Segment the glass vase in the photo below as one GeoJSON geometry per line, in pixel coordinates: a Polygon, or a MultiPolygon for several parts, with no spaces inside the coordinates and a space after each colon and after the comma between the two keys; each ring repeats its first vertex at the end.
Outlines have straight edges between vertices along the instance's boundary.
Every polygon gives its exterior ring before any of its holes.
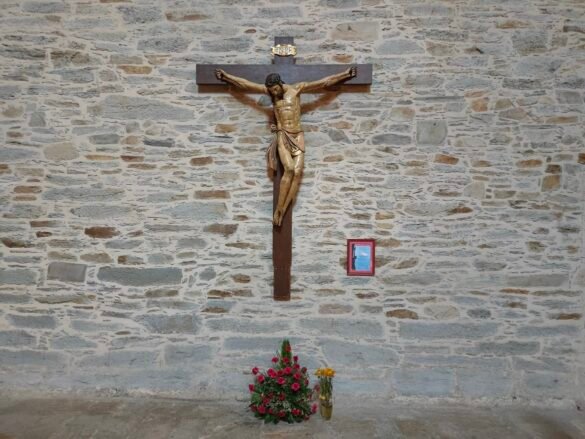
{"type": "Polygon", "coordinates": [[[332,396],[328,395],[320,395],[319,400],[319,410],[321,417],[325,420],[330,420],[332,416],[333,406],[333,400],[332,396]]]}

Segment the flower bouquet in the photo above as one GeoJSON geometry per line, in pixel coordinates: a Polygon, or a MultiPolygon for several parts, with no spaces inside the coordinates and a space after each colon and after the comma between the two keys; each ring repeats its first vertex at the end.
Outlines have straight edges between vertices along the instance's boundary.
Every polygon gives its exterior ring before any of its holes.
{"type": "Polygon", "coordinates": [[[314,373],[318,378],[319,382],[318,386],[319,390],[319,409],[322,417],[327,420],[331,419],[333,407],[333,389],[332,380],[335,375],[335,370],[331,368],[320,368],[314,373]]]}
{"type": "Polygon", "coordinates": [[[260,371],[258,367],[252,368],[252,373],[255,377],[254,383],[248,385],[251,396],[250,408],[257,418],[263,419],[265,423],[284,421],[289,423],[298,422],[309,419],[310,415],[316,412],[317,408],[316,404],[311,405],[312,392],[309,386],[309,380],[306,368],[299,365],[297,356],[293,356],[290,342],[286,339],[282,342],[280,350],[272,359],[273,366],[264,372],[260,371]]]}

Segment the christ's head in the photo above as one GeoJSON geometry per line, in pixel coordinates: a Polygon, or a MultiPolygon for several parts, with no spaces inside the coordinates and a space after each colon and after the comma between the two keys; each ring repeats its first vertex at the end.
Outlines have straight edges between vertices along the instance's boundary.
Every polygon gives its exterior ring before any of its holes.
{"type": "Polygon", "coordinates": [[[265,85],[272,98],[282,98],[284,91],[283,85],[284,83],[278,73],[270,73],[266,78],[265,85]]]}

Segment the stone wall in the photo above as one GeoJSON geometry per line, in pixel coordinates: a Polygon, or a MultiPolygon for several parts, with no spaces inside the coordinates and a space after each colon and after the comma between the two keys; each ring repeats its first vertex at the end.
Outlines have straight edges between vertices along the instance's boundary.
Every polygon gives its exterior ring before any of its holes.
{"type": "Polygon", "coordinates": [[[0,22],[0,241],[0,382],[3,389],[105,389],[179,394],[190,397],[246,396],[250,366],[266,366],[280,339],[288,336],[307,367],[329,364],[337,369],[336,391],[356,396],[484,398],[573,401],[584,396],[585,182],[585,4],[580,0],[313,0],[309,1],[173,0],[3,1],[0,22]],[[305,96],[306,170],[294,214],[293,297],[289,304],[271,301],[271,188],[263,153],[270,140],[268,97],[203,92],[194,84],[195,63],[268,63],[274,35],[295,36],[301,63],[374,63],[374,83],[369,92],[305,96]],[[345,248],[347,238],[377,239],[376,277],[346,277],[345,248]]]}

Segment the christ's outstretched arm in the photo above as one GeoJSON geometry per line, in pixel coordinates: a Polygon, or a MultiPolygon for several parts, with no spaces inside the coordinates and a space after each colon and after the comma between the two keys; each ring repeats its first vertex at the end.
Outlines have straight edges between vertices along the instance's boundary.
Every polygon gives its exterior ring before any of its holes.
{"type": "Polygon", "coordinates": [[[325,77],[320,79],[316,81],[306,82],[302,82],[297,85],[300,91],[307,92],[315,91],[337,84],[341,82],[352,78],[357,75],[357,68],[354,66],[349,68],[345,71],[341,73],[325,77]]]}
{"type": "Polygon", "coordinates": [[[245,91],[257,93],[266,93],[268,92],[266,88],[263,84],[252,82],[244,78],[229,74],[221,69],[216,69],[215,72],[216,76],[218,79],[233,85],[245,91]]]}

